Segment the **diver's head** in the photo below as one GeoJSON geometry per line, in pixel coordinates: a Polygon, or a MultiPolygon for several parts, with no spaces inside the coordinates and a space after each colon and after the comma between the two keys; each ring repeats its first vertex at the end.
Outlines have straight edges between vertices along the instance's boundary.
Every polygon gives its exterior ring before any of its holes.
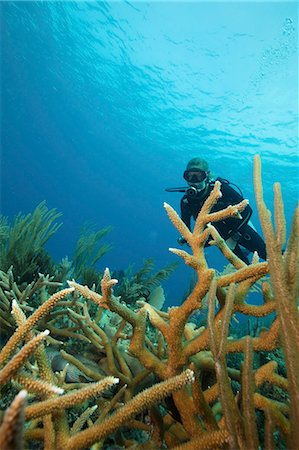
{"type": "Polygon", "coordinates": [[[197,157],[190,160],[187,165],[186,169],[183,175],[184,178],[187,182],[189,186],[195,188],[199,192],[204,192],[209,182],[209,173],[208,163],[201,158],[197,157]]]}

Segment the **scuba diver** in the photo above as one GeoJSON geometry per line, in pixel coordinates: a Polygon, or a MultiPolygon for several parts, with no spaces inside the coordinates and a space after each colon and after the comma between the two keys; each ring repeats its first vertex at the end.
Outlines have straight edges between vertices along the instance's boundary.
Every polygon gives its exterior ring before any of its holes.
{"type": "MultiPolygon", "coordinates": [[[[184,192],[181,202],[181,218],[191,231],[191,217],[195,220],[203,205],[213,188],[216,180],[221,182],[221,190],[222,196],[212,208],[211,212],[217,211],[240,202],[244,199],[242,193],[239,188],[235,185],[239,192],[234,189],[229,181],[220,177],[215,180],[211,177],[207,162],[201,158],[197,157],[189,161],[183,175],[189,187],[177,188],[167,188],[166,191],[171,192],[184,192]]],[[[214,222],[213,225],[229,247],[239,258],[247,264],[250,264],[247,257],[250,252],[256,251],[261,259],[266,260],[266,247],[264,241],[256,231],[250,221],[252,213],[252,209],[248,204],[245,209],[241,212],[241,219],[235,218],[227,218],[218,222],[214,222]]],[[[178,238],[178,242],[181,246],[187,242],[182,236],[178,238]]],[[[204,245],[208,247],[208,242],[204,245]]]]}

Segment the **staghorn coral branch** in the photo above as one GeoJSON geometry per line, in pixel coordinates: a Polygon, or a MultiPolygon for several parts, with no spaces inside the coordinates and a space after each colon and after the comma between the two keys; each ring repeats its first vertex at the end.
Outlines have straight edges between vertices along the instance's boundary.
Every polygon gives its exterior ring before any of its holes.
{"type": "Polygon", "coordinates": [[[214,186],[209,196],[202,206],[201,210],[198,215],[196,220],[194,226],[193,234],[197,236],[201,234],[208,223],[211,222],[209,213],[213,206],[218,200],[218,199],[222,197],[221,190],[220,191],[221,183],[218,181],[216,181],[214,186]]]}
{"type": "Polygon", "coordinates": [[[206,243],[210,236],[210,232],[209,223],[208,223],[205,229],[201,233],[197,235],[193,233],[193,238],[192,247],[195,249],[199,249],[197,248],[203,249],[206,243]]]}
{"type": "MultiPolygon", "coordinates": [[[[33,391],[40,394],[44,397],[48,397],[54,394],[62,394],[63,390],[54,385],[54,377],[47,358],[43,343],[37,347],[37,348],[34,354],[38,367],[38,369],[41,380],[34,379],[21,373],[13,378],[29,391],[33,391]]],[[[53,425],[51,415],[43,416],[44,446],[45,450],[51,450],[53,447],[55,438],[53,425]]],[[[22,311],[16,301],[13,300],[12,305],[12,312],[19,327],[25,324],[26,320],[25,314],[22,311]]],[[[35,337],[33,331],[29,331],[25,337],[26,342],[35,337]]],[[[38,285],[38,281],[35,285],[38,285]]],[[[40,276],[39,280],[41,280],[40,276]]]]}
{"type": "Polygon", "coordinates": [[[41,380],[35,379],[25,374],[21,373],[14,377],[14,381],[15,381],[28,391],[36,394],[43,395],[61,394],[65,391],[59,387],[56,386],[41,380]]]}
{"type": "Polygon", "coordinates": [[[186,265],[190,266],[192,268],[197,271],[200,267],[200,263],[198,259],[183,250],[178,249],[174,248],[169,248],[169,251],[174,254],[181,257],[183,259],[184,259],[186,265]]]}
{"type": "MultiPolygon", "coordinates": [[[[269,331],[263,333],[258,337],[253,339],[253,347],[254,351],[270,351],[276,349],[278,345],[279,322],[276,318],[270,327],[269,331]]],[[[188,358],[203,350],[207,350],[209,347],[209,338],[208,333],[209,331],[207,327],[201,334],[193,339],[187,343],[184,349],[184,353],[187,359],[188,358]]],[[[245,343],[244,339],[239,339],[235,340],[228,340],[226,347],[226,351],[229,353],[239,353],[244,352],[245,347],[245,343]]],[[[221,320],[223,314],[223,310],[221,310],[217,313],[215,321],[221,320]]],[[[237,305],[234,309],[234,311],[239,311],[239,306],[237,305]]]]}
{"type": "Polygon", "coordinates": [[[248,304],[244,302],[240,304],[235,304],[234,308],[234,312],[239,312],[245,315],[248,315],[256,317],[263,317],[275,311],[276,307],[276,301],[272,301],[270,302],[259,306],[255,305],[248,304]]]}
{"type": "Polygon", "coordinates": [[[246,207],[248,205],[249,201],[246,199],[235,205],[230,205],[224,209],[213,213],[210,213],[208,217],[209,218],[209,222],[215,222],[220,221],[229,217],[234,217],[238,219],[242,218],[240,214],[246,207]]]}
{"type": "Polygon", "coordinates": [[[118,345],[112,345],[113,354],[114,354],[118,364],[121,370],[121,372],[128,381],[129,382],[131,381],[132,377],[132,373],[129,366],[126,361],[122,353],[117,346],[118,345]]]}
{"type": "Polygon", "coordinates": [[[90,321],[89,325],[96,333],[100,337],[102,345],[105,350],[109,372],[120,379],[123,383],[129,384],[130,380],[130,376],[127,371],[127,367],[123,371],[125,363],[123,359],[121,360],[120,367],[121,370],[118,370],[115,358],[117,350],[108,337],[104,331],[96,324],[90,321]]]}
{"type": "Polygon", "coordinates": [[[180,372],[187,363],[187,352],[183,344],[183,339],[186,323],[189,317],[193,312],[201,307],[201,303],[209,288],[211,280],[213,277],[215,272],[212,270],[206,270],[197,282],[195,287],[192,292],[187,298],[183,304],[179,307],[172,308],[169,313],[169,326],[164,336],[167,343],[168,351],[168,369],[166,374],[164,370],[163,379],[166,376],[172,376],[180,372]]]}
{"type": "Polygon", "coordinates": [[[69,288],[60,291],[54,294],[33,313],[26,321],[26,322],[19,327],[9,340],[0,353],[0,367],[3,366],[8,359],[15,350],[15,349],[19,343],[26,335],[37,323],[40,319],[46,315],[56,304],[58,302],[63,298],[74,290],[74,288],[69,288]]]}
{"type": "Polygon", "coordinates": [[[71,434],[74,435],[80,431],[84,425],[87,420],[88,420],[98,407],[98,405],[94,405],[94,406],[87,408],[75,421],[70,431],[71,434]]]}
{"type": "Polygon", "coordinates": [[[254,265],[246,266],[231,274],[227,274],[219,277],[217,283],[218,287],[223,287],[227,286],[232,283],[239,283],[246,280],[251,279],[251,278],[256,281],[268,273],[269,269],[268,268],[268,262],[259,263],[254,265]]]}
{"type": "Polygon", "coordinates": [[[109,283],[109,278],[110,274],[108,269],[106,269],[105,274],[106,272],[105,281],[102,285],[102,290],[104,285],[105,296],[106,297],[102,296],[91,290],[87,286],[83,286],[73,281],[68,281],[68,284],[77,291],[84,297],[91,300],[101,308],[109,309],[113,312],[117,313],[124,319],[134,326],[137,320],[137,316],[135,312],[131,310],[126,306],[120,303],[119,299],[113,296],[112,289],[113,283],[111,286],[109,283]],[[106,287],[105,283],[110,285],[106,287]]]}
{"type": "Polygon", "coordinates": [[[185,224],[180,218],[178,214],[176,212],[170,205],[165,202],[164,203],[164,207],[168,215],[168,216],[173,224],[177,229],[181,235],[185,238],[188,243],[190,244],[192,236],[191,232],[185,224]]]}
{"type": "Polygon", "coordinates": [[[270,362],[258,368],[255,373],[255,382],[257,386],[260,386],[262,383],[267,382],[271,383],[287,391],[288,389],[288,380],[274,372],[277,368],[277,364],[278,365],[276,361],[270,361],[270,362]]]}
{"type": "Polygon", "coordinates": [[[89,343],[90,341],[86,336],[79,334],[81,333],[75,332],[79,330],[79,328],[72,329],[75,331],[71,331],[71,329],[63,329],[57,328],[53,326],[50,324],[48,324],[48,328],[52,334],[66,338],[71,338],[76,339],[89,343]]]}
{"type": "Polygon", "coordinates": [[[126,322],[123,318],[115,334],[112,338],[112,345],[116,345],[118,340],[119,339],[121,338],[123,331],[126,325],[126,322]]]}
{"type": "MultiPolygon", "coordinates": [[[[286,409],[284,404],[279,404],[279,403],[265,397],[258,393],[254,393],[254,402],[255,408],[259,409],[265,412],[270,411],[272,418],[276,425],[284,436],[289,437],[291,429],[289,420],[284,416],[283,412],[288,412],[286,409]],[[281,409],[284,410],[283,411],[279,410],[281,409]],[[281,406],[281,408],[278,407],[281,406]]],[[[298,447],[288,447],[292,450],[298,447]]]]}
{"type": "Polygon", "coordinates": [[[166,321],[160,316],[158,311],[148,303],[147,303],[143,301],[137,301],[138,305],[140,305],[143,310],[147,312],[150,321],[154,327],[158,329],[165,335],[166,334],[169,327],[166,321]]]}
{"type": "Polygon", "coordinates": [[[33,405],[28,406],[25,411],[25,416],[27,420],[37,418],[57,411],[66,409],[83,402],[91,397],[98,396],[101,392],[118,383],[119,379],[109,376],[100,381],[96,383],[91,383],[86,387],[74,392],[69,393],[56,398],[51,398],[33,405]]]}
{"type": "Polygon", "coordinates": [[[0,385],[5,383],[14,377],[14,376],[21,366],[25,363],[28,358],[36,349],[41,343],[44,338],[49,335],[49,330],[45,330],[45,331],[36,336],[25,345],[21,349],[0,371],[0,385]]]}
{"type": "Polygon", "coordinates": [[[156,355],[149,351],[145,344],[146,323],[147,315],[146,311],[141,309],[138,313],[138,320],[135,325],[133,329],[133,333],[129,348],[130,352],[137,357],[144,366],[144,367],[150,371],[154,371],[161,379],[165,379],[165,371],[166,365],[156,355]]]}
{"type": "MultiPolygon", "coordinates": [[[[192,371],[188,369],[184,372],[177,376],[155,385],[138,394],[123,407],[108,418],[103,423],[92,426],[93,427],[83,431],[72,437],[66,442],[63,443],[65,450],[77,450],[89,447],[95,442],[103,439],[109,435],[112,432],[129,421],[145,409],[149,409],[153,405],[172,393],[181,389],[187,384],[194,382],[194,375],[192,371]]],[[[56,450],[62,450],[60,447],[56,450]]]]}
{"type": "MultiPolygon", "coordinates": [[[[110,275],[108,269],[106,271],[105,282],[109,284],[106,289],[104,284],[104,289],[106,293],[105,302],[110,310],[120,315],[124,319],[133,325],[133,334],[130,345],[130,352],[139,358],[143,365],[149,370],[155,369],[156,373],[163,379],[165,375],[165,365],[153,354],[145,347],[146,318],[147,314],[145,311],[140,311],[136,313],[123,304],[121,304],[118,298],[114,297],[109,283],[109,279],[110,275]]],[[[82,295],[93,301],[98,305],[102,307],[102,296],[90,290],[87,286],[83,286],[73,281],[68,281],[69,285],[76,289],[82,295]]]]}
{"type": "MultiPolygon", "coordinates": [[[[12,302],[11,313],[14,318],[17,325],[19,327],[26,322],[26,317],[23,311],[20,307],[18,303],[14,300],[12,302]]],[[[33,335],[31,331],[30,333],[27,334],[26,339],[32,339],[33,335]]]]}
{"type": "MultiPolygon", "coordinates": [[[[253,347],[254,351],[270,351],[275,349],[278,347],[279,337],[279,323],[277,319],[275,319],[272,324],[270,328],[267,332],[261,332],[259,336],[252,339],[253,347]]],[[[235,353],[244,352],[245,347],[245,343],[244,339],[240,339],[236,340],[229,340],[227,344],[227,353],[235,353]]]]}
{"type": "Polygon", "coordinates": [[[123,406],[123,403],[119,403],[121,399],[125,394],[126,393],[127,385],[123,385],[116,393],[110,401],[109,401],[101,407],[101,411],[96,421],[96,423],[102,423],[111,410],[112,411],[120,406],[123,406]]]}
{"type": "Polygon", "coordinates": [[[41,428],[34,428],[30,429],[26,429],[24,435],[25,441],[29,441],[33,440],[42,441],[44,440],[44,430],[41,428]]]}
{"type": "Polygon", "coordinates": [[[104,304],[108,302],[111,297],[113,293],[112,289],[118,282],[118,280],[116,279],[111,279],[110,272],[108,268],[106,268],[104,272],[104,275],[101,281],[102,295],[104,304]]]}
{"type": "Polygon", "coordinates": [[[244,267],[246,267],[246,263],[239,259],[227,245],[224,240],[220,235],[215,227],[209,223],[208,224],[207,226],[213,239],[213,240],[209,242],[209,245],[216,245],[220,250],[224,256],[236,269],[240,269],[244,267]]]}
{"type": "Polygon", "coordinates": [[[68,280],[67,283],[68,281],[69,286],[77,291],[84,297],[91,300],[101,308],[109,309],[108,308],[108,307],[105,303],[102,296],[88,288],[88,286],[83,286],[77,283],[73,280],[72,281],[68,280]]]}
{"type": "Polygon", "coordinates": [[[219,430],[215,430],[208,432],[202,433],[199,437],[195,438],[188,442],[177,446],[173,447],[173,450],[212,450],[216,448],[220,448],[229,441],[229,434],[227,430],[223,429],[219,430]]]}

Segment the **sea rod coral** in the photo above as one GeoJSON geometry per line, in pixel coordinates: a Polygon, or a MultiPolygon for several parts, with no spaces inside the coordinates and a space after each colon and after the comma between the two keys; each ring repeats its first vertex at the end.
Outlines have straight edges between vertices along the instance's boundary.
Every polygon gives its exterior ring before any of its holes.
{"type": "Polygon", "coordinates": [[[213,226],[213,222],[230,216],[237,217],[247,201],[213,213],[213,206],[221,196],[221,186],[218,181],[198,216],[192,233],[168,204],[164,206],[171,221],[190,246],[190,253],[176,249],[169,249],[196,272],[196,285],[181,306],[160,311],[142,299],[133,307],[114,295],[113,290],[117,282],[106,268],[101,283],[101,294],[74,281],[69,282],[69,287],[53,294],[27,318],[16,300],[11,305],[17,328],[0,352],[0,379],[3,384],[2,392],[21,392],[7,411],[0,429],[0,442],[9,449],[15,446],[30,448],[31,442],[41,442],[41,448],[50,449],[148,448],[203,449],[222,448],[239,449],[282,448],[299,448],[298,424],[299,420],[299,380],[298,267],[299,207],[295,212],[291,232],[283,253],[286,237],[283,203],[279,185],[274,185],[275,199],[274,226],[263,199],[260,158],[255,156],[254,181],[257,205],[267,247],[268,262],[260,262],[256,253],[248,266],[228,248],[213,226]],[[237,311],[254,318],[271,317],[271,325],[254,336],[235,338],[231,332],[232,318],[237,311]],[[233,272],[219,274],[207,264],[203,247],[209,238],[210,245],[216,245],[234,268],[233,272]],[[54,345],[61,349],[60,356],[68,362],[58,373],[49,358],[49,348],[54,345]],[[263,278],[261,305],[252,305],[247,300],[248,291],[263,278]],[[189,319],[201,310],[207,297],[209,306],[206,324],[198,328],[189,319]],[[277,361],[271,360],[272,351],[282,348],[286,369],[286,377],[278,371],[277,361]],[[74,366],[81,375],[76,382],[67,381],[67,371],[74,366]],[[255,356],[260,353],[269,354],[269,359],[257,365],[255,356]],[[243,364],[231,364],[234,354],[243,364]],[[273,387],[271,396],[263,387],[267,385],[273,387]],[[73,349],[79,347],[87,360],[73,349]],[[141,381],[146,389],[140,391],[141,381]]]}

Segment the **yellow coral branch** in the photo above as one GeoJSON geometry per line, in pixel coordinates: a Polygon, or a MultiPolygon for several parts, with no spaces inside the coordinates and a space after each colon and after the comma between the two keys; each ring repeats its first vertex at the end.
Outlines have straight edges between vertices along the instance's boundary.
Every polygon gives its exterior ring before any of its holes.
{"type": "Polygon", "coordinates": [[[229,439],[229,434],[227,430],[223,429],[219,430],[215,430],[201,434],[199,437],[195,438],[188,442],[174,447],[173,450],[212,450],[216,448],[220,448],[226,443],[228,443],[229,439]]]}
{"type": "Polygon", "coordinates": [[[177,229],[181,235],[185,238],[188,243],[190,244],[192,234],[191,232],[185,224],[180,218],[176,212],[170,205],[165,202],[164,203],[164,207],[170,219],[173,224],[177,229]]]}
{"type": "Polygon", "coordinates": [[[16,331],[9,340],[0,353],[0,367],[4,365],[19,343],[26,335],[37,323],[44,316],[63,298],[74,290],[73,288],[69,288],[60,291],[54,294],[33,313],[16,331]]]}
{"type": "Polygon", "coordinates": [[[29,376],[22,373],[19,374],[14,377],[14,381],[15,381],[28,391],[36,394],[43,395],[61,394],[65,391],[59,387],[56,386],[41,380],[35,379],[29,376]]]}
{"type": "Polygon", "coordinates": [[[50,331],[46,330],[35,337],[31,340],[24,346],[21,349],[7,364],[4,368],[0,370],[0,385],[5,383],[14,377],[14,376],[21,366],[25,363],[28,358],[36,349],[40,344],[45,337],[48,336],[49,332],[50,331]]]}
{"type": "Polygon", "coordinates": [[[32,419],[46,415],[54,412],[55,411],[63,410],[65,409],[81,403],[89,398],[100,394],[104,390],[119,382],[118,378],[111,377],[107,377],[102,380],[96,383],[91,383],[86,387],[74,392],[69,393],[56,398],[51,398],[33,405],[28,406],[25,411],[25,416],[27,420],[32,419]]]}
{"type": "Polygon", "coordinates": [[[103,439],[118,428],[126,423],[143,410],[149,408],[156,403],[172,393],[181,389],[187,384],[194,382],[194,375],[191,370],[187,370],[178,376],[177,376],[155,385],[138,394],[123,407],[117,411],[103,422],[83,431],[72,437],[64,444],[66,445],[65,450],[77,450],[89,447],[96,441],[103,439]]]}

